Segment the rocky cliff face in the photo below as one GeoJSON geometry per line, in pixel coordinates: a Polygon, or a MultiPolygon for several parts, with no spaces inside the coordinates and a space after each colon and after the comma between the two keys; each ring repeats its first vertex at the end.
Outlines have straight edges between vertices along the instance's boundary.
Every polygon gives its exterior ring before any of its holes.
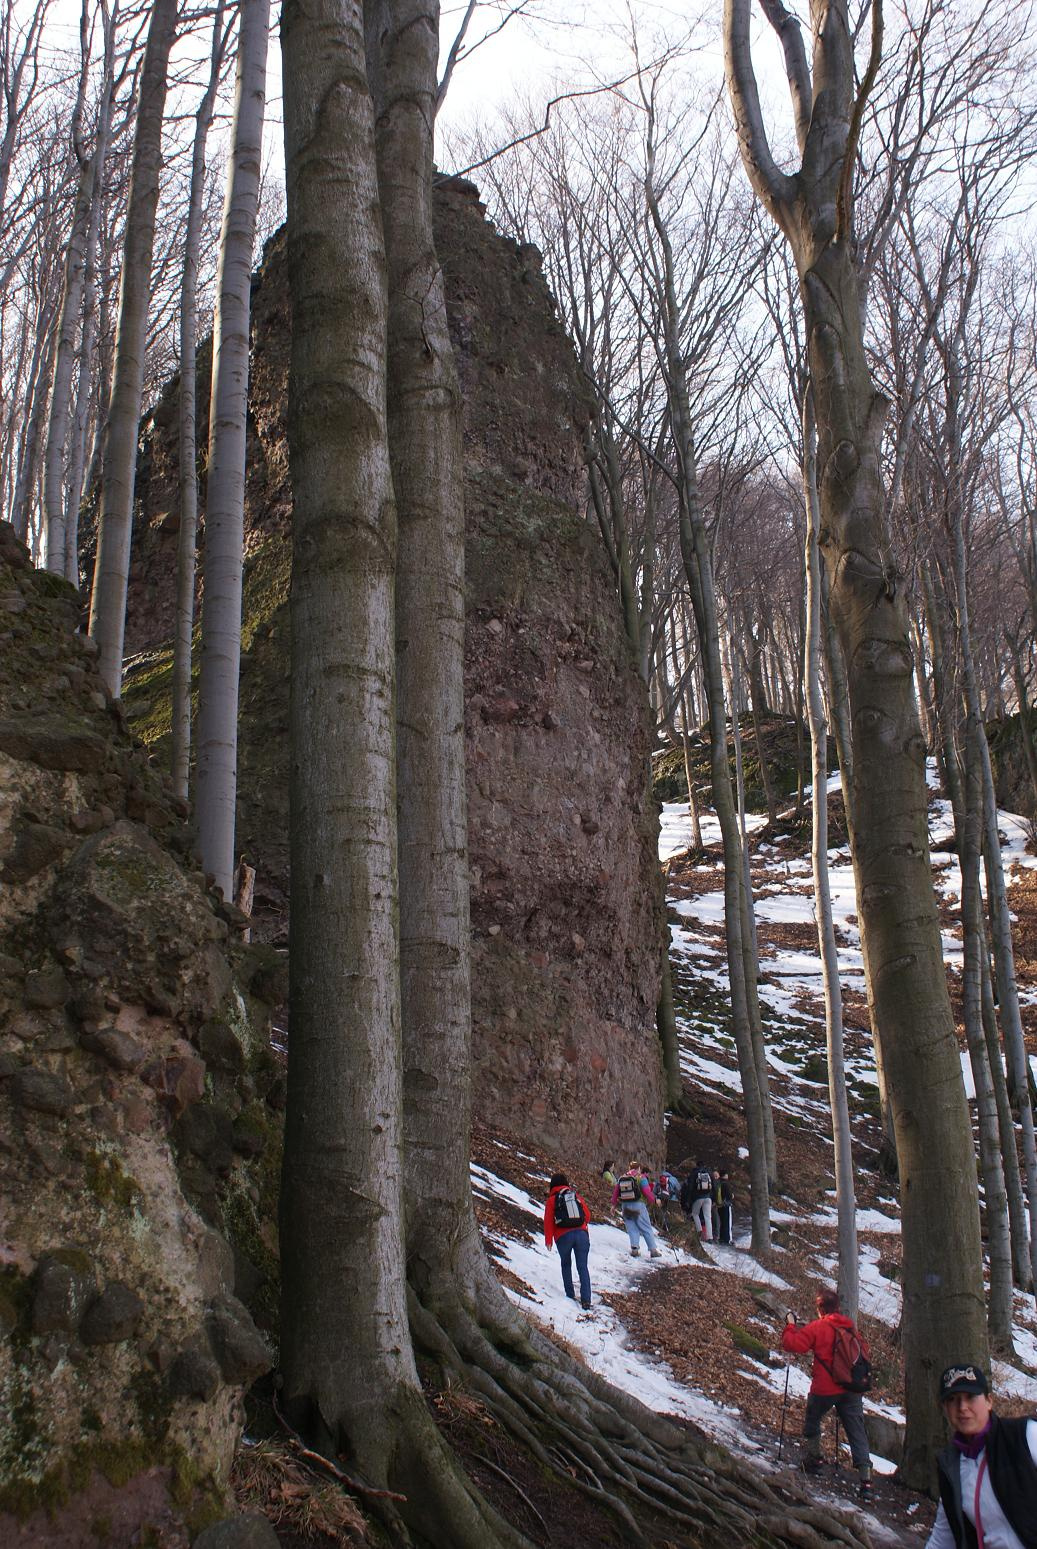
{"type": "Polygon", "coordinates": [[[240,1427],[243,1392],[269,1364],[268,1347],[236,1292],[259,1293],[261,1272],[248,1251],[269,1213],[255,1166],[265,1149],[276,1167],[276,1108],[281,1092],[262,996],[278,998],[275,953],[233,945],[233,928],[190,865],[184,819],[99,684],[91,642],[73,633],[79,601],[63,582],[31,568],[27,552],[0,523],[0,1543],[37,1549],[154,1542],[181,1549],[207,1520],[224,1515],[228,1470],[240,1427]]]}
{"type": "MultiPolygon", "coordinates": [[[[587,410],[570,346],[556,321],[535,250],[503,241],[488,224],[471,185],[453,181],[438,192],[437,231],[465,405],[467,532],[466,728],[472,883],[477,1111],[568,1159],[592,1167],[608,1151],[661,1155],[662,1082],[655,1024],[661,923],[655,913],[655,812],[646,793],[648,726],[645,695],[632,662],[601,546],[577,513],[582,479],[580,437],[587,410]]],[[[258,868],[257,929],[269,939],[284,940],[287,927],[287,610],[290,512],[285,417],[289,322],[283,246],[275,239],[255,283],[242,681],[239,804],[239,846],[258,868]]],[[[176,513],[175,383],[147,426],[128,640],[142,655],[126,687],[131,722],[162,758],[168,726],[168,640],[171,633],[176,513]]]]}

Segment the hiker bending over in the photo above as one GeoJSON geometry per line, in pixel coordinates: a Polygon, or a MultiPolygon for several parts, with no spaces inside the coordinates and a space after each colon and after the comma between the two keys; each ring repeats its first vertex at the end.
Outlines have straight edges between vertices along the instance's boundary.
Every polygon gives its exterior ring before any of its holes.
{"type": "Polygon", "coordinates": [[[858,1334],[853,1321],[840,1312],[837,1294],[824,1289],[816,1297],[817,1319],[799,1327],[793,1313],[789,1311],[781,1342],[783,1350],[798,1353],[813,1352],[813,1369],[802,1434],[805,1445],[804,1471],[814,1475],[821,1470],[820,1442],[821,1420],[830,1408],[835,1408],[850,1444],[852,1459],[859,1476],[859,1496],[864,1501],[870,1500],[871,1491],[871,1464],[869,1444],[864,1424],[861,1391],[850,1391],[846,1384],[853,1379],[850,1368],[862,1355],[866,1363],[867,1346],[858,1334]]]}
{"type": "Polygon", "coordinates": [[[985,1372],[975,1364],[963,1363],[946,1368],[940,1379],[940,1401],[954,1438],[938,1458],[940,1505],[925,1549],[973,1549],[978,1543],[988,1549],[1037,1549],[1037,1419],[1025,1418],[1000,1420],[994,1413],[985,1372]]]}
{"type": "Polygon", "coordinates": [[[612,1206],[619,1205],[630,1244],[631,1256],[638,1257],[642,1237],[653,1259],[660,1256],[648,1214],[648,1205],[655,1203],[655,1196],[649,1179],[643,1172],[638,1162],[632,1162],[629,1168],[617,1181],[612,1193],[612,1206]]]}
{"type": "Polygon", "coordinates": [[[557,1173],[550,1179],[550,1191],[545,1205],[544,1226],[545,1241],[548,1247],[555,1243],[561,1260],[561,1273],[566,1297],[576,1300],[572,1271],[572,1259],[575,1255],[580,1288],[580,1299],[584,1310],[591,1307],[591,1287],[588,1267],[589,1245],[589,1212],[583,1199],[577,1194],[564,1173],[557,1173]]]}

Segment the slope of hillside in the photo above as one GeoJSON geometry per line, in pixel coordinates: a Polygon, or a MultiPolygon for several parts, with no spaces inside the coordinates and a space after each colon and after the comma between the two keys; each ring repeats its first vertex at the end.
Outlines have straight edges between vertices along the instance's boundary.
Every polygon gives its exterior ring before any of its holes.
{"type": "MultiPolygon", "coordinates": [[[[752,817],[752,867],[761,953],[761,982],[783,1188],[772,1202],[774,1253],[766,1269],[749,1256],[743,1123],[738,1111],[739,1081],[725,1007],[722,876],[715,820],[706,818],[704,852],[689,854],[687,810],[674,802],[664,807],[660,853],[666,865],[683,1068],[692,1116],[670,1120],[666,1161],[680,1171],[697,1159],[732,1168],[736,1191],[736,1244],[732,1249],[690,1242],[687,1228],[677,1225],[659,1262],[632,1261],[602,1181],[591,1173],[574,1174],[596,1213],[590,1258],[596,1305],[587,1316],[562,1296],[557,1257],[543,1246],[541,1220],[548,1175],[569,1159],[539,1155],[501,1135],[480,1134],[473,1180],[490,1249],[520,1306],[581,1351],[588,1364],[659,1409],[684,1418],[765,1469],[795,1467],[809,1363],[787,1363],[776,1349],[786,1306],[810,1317],[816,1284],[833,1279],[836,1235],[822,1001],[806,834],[802,830],[771,832],[762,817],[752,817]]],[[[898,1352],[900,1231],[896,1185],[879,1167],[876,1075],[870,1045],[851,868],[845,846],[829,852],[847,1027],[847,1062],[854,1133],[861,1276],[861,1325],[872,1346],[877,1387],[864,1401],[878,1483],[868,1527],[875,1544],[913,1543],[932,1519],[933,1506],[895,1484],[904,1392],[898,1352]]],[[[1017,969],[1032,1063],[1037,1052],[1037,857],[1027,851],[1028,824],[1010,813],[999,814],[1020,952],[1017,969]]],[[[931,776],[930,830],[935,877],[942,901],[944,949],[954,1002],[960,1006],[960,877],[955,856],[946,850],[951,815],[931,776]]],[[[995,1362],[993,1376],[1002,1413],[1030,1412],[1037,1404],[1037,1310],[1033,1296],[1016,1293],[1014,1362],[995,1362]]],[[[856,1479],[845,1451],[836,1467],[834,1434],[825,1427],[826,1474],[810,1487],[825,1501],[851,1504],[856,1479]]],[[[971,1079],[963,1041],[963,1073],[971,1096],[971,1079]]],[[[838,804],[838,778],[831,782],[830,802],[838,804]]],[[[658,1169],[662,1156],[643,1159],[658,1169]]]]}

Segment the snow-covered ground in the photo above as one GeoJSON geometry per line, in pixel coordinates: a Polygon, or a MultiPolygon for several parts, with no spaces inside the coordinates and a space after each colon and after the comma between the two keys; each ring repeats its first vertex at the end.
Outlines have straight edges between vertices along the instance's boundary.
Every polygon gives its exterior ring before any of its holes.
{"type": "MultiPolygon", "coordinates": [[[[677,1379],[662,1359],[634,1348],[617,1313],[597,1298],[600,1292],[630,1292],[652,1271],[653,1261],[631,1258],[624,1231],[608,1224],[591,1224],[591,1276],[596,1299],[589,1314],[563,1295],[557,1253],[545,1247],[542,1235],[543,1202],[480,1167],[472,1167],[476,1194],[502,1200],[528,1215],[533,1242],[494,1235],[495,1252],[531,1293],[509,1292],[528,1315],[553,1329],[581,1351],[589,1366],[657,1411],[687,1417],[728,1446],[766,1466],[770,1459],[747,1433],[738,1413],[677,1379]]],[[[710,999],[727,997],[727,978],[722,936],[724,895],[715,888],[715,866],[700,867],[709,887],[691,898],[671,900],[671,951],[677,985],[683,972],[694,991],[678,1012],[683,1072],[694,1087],[724,1093],[741,1091],[733,1042],[710,999]]],[[[775,1105],[823,1130],[827,1111],[827,1090],[802,1072],[804,1057],[818,1049],[823,1017],[819,961],[812,950],[768,941],[761,963],[760,997],[768,1033],[770,1066],[785,1079],[775,1105]]],[[[762,926],[815,924],[810,863],[778,842],[759,847],[754,857],[756,916],[762,926]]],[[[850,852],[844,846],[829,851],[829,870],[842,986],[864,994],[864,981],[850,852]]],[[[879,1272],[879,1249],[863,1241],[860,1250],[861,1308],[865,1313],[892,1326],[900,1317],[900,1287],[879,1272]]],[[[707,1245],[709,1260],[718,1268],[781,1291],[786,1283],[751,1257],[746,1239],[731,1249],[707,1245]]],[[[692,829],[685,804],[669,803],[661,812],[660,857],[664,860],[688,848],[692,829]]],[[[1025,854],[1026,824],[1013,814],[999,814],[1006,869],[1037,866],[1037,857],[1025,854]]],[[[1034,1297],[1018,1296],[1017,1352],[1026,1365],[1037,1367],[1034,1297]]],[[[936,887],[954,908],[960,903],[961,880],[956,856],[937,850],[933,858],[936,887]]],[[[889,1235],[900,1233],[896,1202],[890,1198],[883,1209],[859,1209],[858,1226],[862,1232],[889,1235]]],[[[1037,1381],[1002,1363],[994,1363],[996,1389],[1037,1402],[1037,1381]]],[[[935,768],[931,768],[930,844],[937,846],[953,831],[949,804],[936,794],[935,768]]],[[[876,1075],[870,1052],[846,1059],[850,1089],[875,1091],[876,1075]]],[[[771,1368],[740,1353],[742,1373],[782,1394],[787,1369],[771,1368]]],[[[836,1218],[833,1200],[806,1216],[772,1210],[772,1220],[834,1226],[836,1218]]],[[[943,931],[945,959],[953,973],[962,970],[961,933],[943,931]]],[[[789,1396],[805,1395],[810,1378],[794,1364],[788,1371],[789,1396]]],[[[719,844],[719,828],[712,813],[701,819],[705,843],[719,844]]],[[[865,1405],[892,1418],[903,1418],[901,1411],[869,1396],[865,1405]]],[[[701,1262],[663,1243],[667,1264],[701,1262]]],[[[834,1261],[817,1256],[818,1269],[834,1274],[834,1261]]],[[[875,1457],[877,1471],[892,1471],[892,1464],[875,1457]]],[[[962,1065],[967,1089],[972,1083],[966,1055],[962,1065]]],[[[747,826],[757,830],[765,819],[750,815],[747,826]]]]}

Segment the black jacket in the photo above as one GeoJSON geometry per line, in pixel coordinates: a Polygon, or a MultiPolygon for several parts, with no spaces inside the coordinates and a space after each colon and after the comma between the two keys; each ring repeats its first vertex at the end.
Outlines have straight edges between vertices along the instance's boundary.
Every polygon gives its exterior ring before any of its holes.
{"type": "MultiPolygon", "coordinates": [[[[1000,1420],[993,1414],[986,1446],[987,1466],[992,1487],[1003,1512],[1026,1549],[1037,1549],[1037,1466],[1033,1461],[1026,1438],[1026,1418],[1000,1420]]],[[[961,1452],[952,1444],[939,1455],[938,1466],[940,1497],[958,1549],[977,1549],[977,1533],[962,1511],[960,1472],[961,1452]]]]}

